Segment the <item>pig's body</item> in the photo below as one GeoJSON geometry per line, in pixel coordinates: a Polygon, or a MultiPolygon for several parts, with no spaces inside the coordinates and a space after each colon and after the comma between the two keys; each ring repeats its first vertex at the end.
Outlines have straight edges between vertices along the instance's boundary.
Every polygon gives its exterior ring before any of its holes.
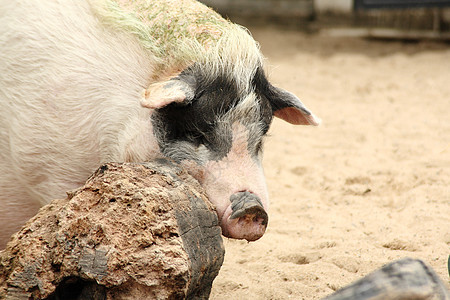
{"type": "Polygon", "coordinates": [[[0,5],[0,130],[0,248],[4,245],[10,234],[16,230],[43,205],[56,198],[65,197],[65,191],[79,187],[102,162],[137,162],[165,156],[185,164],[204,186],[217,209],[224,235],[252,240],[261,237],[266,227],[268,199],[261,164],[261,141],[269,126],[273,114],[295,124],[314,124],[318,122],[293,95],[273,87],[266,81],[262,68],[262,60],[256,44],[244,30],[220,18],[212,11],[193,1],[155,1],[158,5],[139,6],[132,1],[97,1],[62,0],[58,1],[3,1],[0,5]],[[177,6],[169,14],[164,12],[173,5],[177,6]],[[257,203],[246,209],[247,203],[257,203]],[[168,7],[157,8],[162,3],[168,7]]]}

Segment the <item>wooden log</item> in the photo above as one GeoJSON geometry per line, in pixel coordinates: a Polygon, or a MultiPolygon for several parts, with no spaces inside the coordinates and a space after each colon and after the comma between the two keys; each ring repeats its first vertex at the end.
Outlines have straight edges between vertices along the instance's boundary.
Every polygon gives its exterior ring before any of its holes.
{"type": "Polygon", "coordinates": [[[450,293],[434,271],[422,261],[417,259],[405,258],[386,265],[365,277],[323,299],[326,300],[373,300],[377,299],[392,300],[406,300],[410,299],[419,300],[450,300],[450,293]]]}
{"type": "Polygon", "coordinates": [[[0,299],[174,299],[191,298],[208,299],[213,279],[218,275],[224,256],[224,250],[217,215],[198,182],[177,165],[165,159],[141,164],[104,164],[91,176],[83,187],[68,194],[66,199],[56,200],[45,206],[16,234],[0,254],[0,299]]]}

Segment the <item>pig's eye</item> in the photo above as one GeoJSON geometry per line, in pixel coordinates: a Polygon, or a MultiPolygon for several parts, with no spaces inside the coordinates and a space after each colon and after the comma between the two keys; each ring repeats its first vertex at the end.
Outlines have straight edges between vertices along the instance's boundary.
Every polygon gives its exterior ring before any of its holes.
{"type": "Polygon", "coordinates": [[[213,148],[216,146],[213,146],[218,144],[217,136],[211,133],[204,133],[199,139],[200,143],[204,145],[209,148],[213,148]]]}
{"type": "Polygon", "coordinates": [[[202,135],[198,137],[197,140],[200,145],[204,145],[206,146],[208,145],[208,141],[206,137],[207,136],[202,135]]]}
{"type": "Polygon", "coordinates": [[[198,131],[189,131],[185,132],[185,138],[190,142],[196,145],[196,146],[205,145],[205,147],[208,143],[207,139],[205,135],[198,131]]]}

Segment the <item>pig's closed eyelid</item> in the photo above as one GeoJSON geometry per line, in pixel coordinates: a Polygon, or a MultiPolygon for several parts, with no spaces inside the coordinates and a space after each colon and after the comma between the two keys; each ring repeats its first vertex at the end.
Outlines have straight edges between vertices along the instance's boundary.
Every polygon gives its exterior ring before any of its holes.
{"type": "Polygon", "coordinates": [[[205,90],[203,89],[198,89],[197,91],[196,89],[195,95],[193,101],[197,100],[198,99],[203,96],[203,95],[205,92],[205,90]]]}

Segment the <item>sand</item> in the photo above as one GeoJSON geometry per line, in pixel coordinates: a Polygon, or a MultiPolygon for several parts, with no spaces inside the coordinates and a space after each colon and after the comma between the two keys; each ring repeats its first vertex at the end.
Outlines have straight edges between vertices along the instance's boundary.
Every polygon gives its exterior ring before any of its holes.
{"type": "Polygon", "coordinates": [[[213,285],[211,299],[319,299],[396,259],[410,257],[422,259],[433,268],[450,289],[450,283],[447,267],[447,259],[450,253],[450,45],[429,42],[409,43],[328,37],[266,28],[250,28],[268,60],[270,78],[274,83],[295,93],[324,123],[318,127],[294,126],[275,119],[265,144],[264,166],[271,200],[268,231],[260,240],[251,243],[224,238],[226,257],[220,272],[213,285]]]}

